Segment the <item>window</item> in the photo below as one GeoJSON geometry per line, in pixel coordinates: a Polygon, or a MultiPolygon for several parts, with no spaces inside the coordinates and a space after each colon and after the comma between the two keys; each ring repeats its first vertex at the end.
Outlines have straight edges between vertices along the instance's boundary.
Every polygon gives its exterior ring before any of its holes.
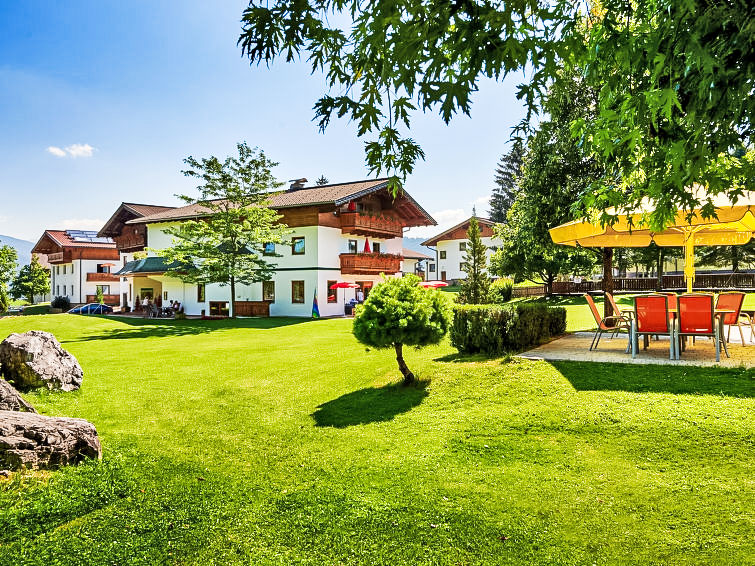
{"type": "Polygon", "coordinates": [[[163,300],[167,301],[168,299],[168,293],[169,292],[165,291],[163,293],[163,300]]]}
{"type": "Polygon", "coordinates": [[[205,302],[205,284],[198,284],[197,287],[197,301],[201,303],[205,302]]]}
{"type": "Polygon", "coordinates": [[[264,244],[263,255],[270,256],[275,255],[276,251],[275,250],[275,244],[271,242],[269,242],[264,244]]]}
{"type": "Polygon", "coordinates": [[[64,265],[63,266],[63,273],[65,276],[66,272],[66,267],[68,266],[64,265]]]}
{"type": "Polygon", "coordinates": [[[96,288],[101,290],[104,295],[110,294],[110,285],[97,285],[96,288]]]}
{"type": "Polygon", "coordinates": [[[222,301],[211,301],[209,304],[209,312],[211,316],[229,316],[229,303],[222,301]]]}
{"type": "Polygon", "coordinates": [[[466,251],[466,248],[467,242],[460,242],[459,245],[459,250],[462,251],[466,251]]]}
{"type": "Polygon", "coordinates": [[[96,270],[97,273],[110,273],[110,266],[102,264],[98,264],[96,270]]]}
{"type": "Polygon", "coordinates": [[[303,280],[299,281],[291,281],[292,289],[292,303],[304,303],[305,288],[304,285],[305,282],[303,280]]]}
{"type": "Polygon", "coordinates": [[[140,291],[140,298],[142,299],[147,298],[152,299],[154,295],[154,291],[153,288],[141,288],[140,291]]]}
{"type": "Polygon", "coordinates": [[[262,286],[262,297],[264,301],[275,302],[275,281],[263,281],[262,286]]]}
{"type": "Polygon", "coordinates": [[[74,294],[74,285],[71,285],[71,296],[75,295],[74,294]]]}
{"type": "MultiPolygon", "coordinates": [[[[330,288],[338,282],[334,280],[332,281],[327,281],[327,303],[337,303],[337,289],[332,289],[330,288]]],[[[356,246],[356,240],[350,240],[350,246],[352,241],[356,246]]],[[[353,251],[349,253],[354,253],[353,251]]]]}
{"type": "Polygon", "coordinates": [[[60,267],[59,265],[55,267],[55,271],[56,275],[60,275],[60,267]]]}
{"type": "Polygon", "coordinates": [[[292,255],[305,255],[305,237],[293,237],[292,240],[292,255]]]}
{"type": "Polygon", "coordinates": [[[353,254],[357,253],[357,240],[348,240],[348,253],[353,254]]]}
{"type": "Polygon", "coordinates": [[[58,285],[56,285],[56,295],[59,296],[60,294],[60,286],[58,285]]]}
{"type": "Polygon", "coordinates": [[[373,242],[372,249],[373,253],[380,253],[381,251],[380,243],[378,242],[373,242]]]}
{"type": "Polygon", "coordinates": [[[74,273],[75,263],[72,263],[71,266],[71,271],[72,275],[74,273]]]}
{"type": "Polygon", "coordinates": [[[440,259],[446,259],[446,251],[440,251],[439,253],[440,259]]]}
{"type": "Polygon", "coordinates": [[[436,270],[436,266],[434,263],[430,263],[428,266],[429,272],[434,273],[436,270]]]}

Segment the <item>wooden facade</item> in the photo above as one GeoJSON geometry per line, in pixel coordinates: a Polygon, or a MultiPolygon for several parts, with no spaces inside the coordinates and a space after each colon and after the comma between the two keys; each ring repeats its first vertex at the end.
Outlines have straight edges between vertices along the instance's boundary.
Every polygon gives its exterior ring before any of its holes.
{"type": "Polygon", "coordinates": [[[238,316],[245,316],[268,317],[270,316],[270,301],[234,301],[234,313],[238,316]]]}
{"type": "Polygon", "coordinates": [[[399,272],[403,257],[399,255],[378,253],[357,253],[355,254],[340,254],[340,261],[341,273],[345,275],[358,275],[362,274],[367,275],[371,274],[378,275],[382,273],[389,274],[393,274],[399,272]]]}

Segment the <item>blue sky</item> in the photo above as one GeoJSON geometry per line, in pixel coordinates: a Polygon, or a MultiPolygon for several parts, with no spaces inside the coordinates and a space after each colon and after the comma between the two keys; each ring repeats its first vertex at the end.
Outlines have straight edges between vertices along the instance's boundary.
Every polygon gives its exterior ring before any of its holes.
{"type": "MultiPolygon", "coordinates": [[[[352,124],[334,120],[323,135],[312,121],[312,106],[325,89],[322,77],[310,75],[307,64],[276,63],[272,68],[250,67],[236,46],[244,1],[204,2],[18,2],[0,1],[0,234],[36,241],[45,228],[98,229],[122,201],[177,205],[175,193],[191,193],[194,185],[180,174],[183,157],[231,154],[238,140],[263,148],[268,156],[281,164],[274,170],[280,181],[305,176],[312,182],[323,174],[333,182],[367,178],[362,139],[357,138],[352,124]]],[[[457,118],[447,127],[437,115],[415,116],[411,135],[421,144],[427,156],[407,182],[406,188],[445,228],[469,215],[474,204],[482,215],[492,188],[493,169],[523,111],[514,94],[518,76],[501,83],[482,82],[470,116],[457,118]]],[[[439,230],[433,227],[409,235],[428,236],[439,230]]]]}

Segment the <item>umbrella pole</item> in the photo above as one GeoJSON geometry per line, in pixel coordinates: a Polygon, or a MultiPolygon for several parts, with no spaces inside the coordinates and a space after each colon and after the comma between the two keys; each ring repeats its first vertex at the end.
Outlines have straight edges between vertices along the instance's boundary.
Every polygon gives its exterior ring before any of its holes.
{"type": "Polygon", "coordinates": [[[684,273],[687,285],[687,292],[691,293],[693,288],[693,284],[695,276],[694,255],[694,233],[688,233],[685,242],[685,260],[684,273]]]}

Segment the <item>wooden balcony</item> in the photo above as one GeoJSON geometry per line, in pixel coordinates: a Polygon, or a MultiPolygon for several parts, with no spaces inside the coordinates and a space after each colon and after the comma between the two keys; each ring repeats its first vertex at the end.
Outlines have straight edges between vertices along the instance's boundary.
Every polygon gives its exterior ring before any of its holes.
{"type": "Polygon", "coordinates": [[[341,273],[345,275],[351,274],[355,275],[366,274],[393,274],[399,272],[403,257],[399,255],[376,253],[359,253],[355,254],[340,254],[341,273]]]}
{"type": "MultiPolygon", "coordinates": [[[[120,304],[120,296],[116,294],[105,294],[103,296],[104,304],[112,306],[116,306],[120,304]]],[[[86,295],[86,303],[98,303],[96,295],[86,295]]]]}
{"type": "Polygon", "coordinates": [[[53,253],[47,254],[47,259],[49,263],[59,263],[64,262],[64,252],[57,252],[53,253]]]}
{"type": "Polygon", "coordinates": [[[119,282],[120,280],[119,276],[111,273],[99,273],[95,272],[93,273],[87,273],[86,278],[87,282],[119,282]]]}
{"type": "Polygon", "coordinates": [[[403,237],[403,222],[399,219],[388,215],[372,216],[354,212],[342,212],[340,216],[342,233],[385,238],[403,237]]]}

